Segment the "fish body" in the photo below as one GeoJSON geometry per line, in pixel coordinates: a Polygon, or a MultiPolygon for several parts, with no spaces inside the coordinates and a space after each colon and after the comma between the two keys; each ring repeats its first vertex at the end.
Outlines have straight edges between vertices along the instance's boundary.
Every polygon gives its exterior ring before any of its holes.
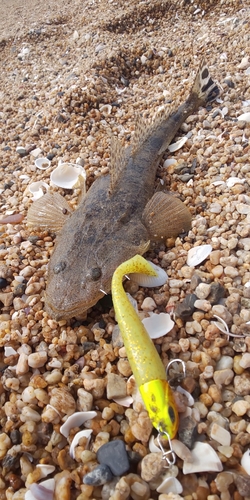
{"type": "Polygon", "coordinates": [[[65,319],[80,315],[97,302],[105,293],[109,293],[111,286],[111,278],[116,268],[123,262],[137,254],[145,254],[152,240],[163,240],[171,236],[177,236],[180,232],[189,230],[191,223],[191,216],[185,205],[171,194],[160,192],[154,192],[154,183],[157,167],[164,152],[187,117],[218,94],[218,88],[211,78],[206,65],[202,63],[196,76],[194,84],[188,99],[176,111],[168,113],[164,108],[151,124],[147,125],[141,120],[137,121],[135,135],[131,146],[123,148],[117,140],[111,139],[111,165],[110,174],[97,178],[73,214],[65,203],[65,199],[58,194],[48,193],[32,205],[28,214],[28,224],[59,231],[48,269],[48,279],[45,298],[47,313],[57,319],[65,319]]]}
{"type": "Polygon", "coordinates": [[[114,307],[117,321],[121,331],[128,359],[135,378],[136,383],[139,389],[153,425],[159,432],[167,434],[171,440],[176,435],[179,420],[173,394],[169,385],[166,379],[166,372],[158,353],[138,315],[129,301],[122,284],[123,276],[128,273],[141,273],[153,276],[157,274],[151,265],[141,255],[137,255],[122,264],[114,271],[111,288],[114,307]]]}

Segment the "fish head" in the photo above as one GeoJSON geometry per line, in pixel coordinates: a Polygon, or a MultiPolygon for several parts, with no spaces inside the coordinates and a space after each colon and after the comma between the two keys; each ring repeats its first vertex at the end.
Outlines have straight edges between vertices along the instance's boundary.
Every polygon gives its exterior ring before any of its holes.
{"type": "Polygon", "coordinates": [[[123,230],[114,226],[108,233],[104,227],[94,231],[90,230],[78,233],[78,238],[65,232],[58,239],[48,267],[48,279],[45,296],[45,308],[49,315],[58,320],[80,316],[93,306],[106,294],[110,293],[112,275],[117,267],[123,262],[137,253],[143,254],[149,247],[148,235],[144,225],[133,225],[131,221],[123,230]]]}

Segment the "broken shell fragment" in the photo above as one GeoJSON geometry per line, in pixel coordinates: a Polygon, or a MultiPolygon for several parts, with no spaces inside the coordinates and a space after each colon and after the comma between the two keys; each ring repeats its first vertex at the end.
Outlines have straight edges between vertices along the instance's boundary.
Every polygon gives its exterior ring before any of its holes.
{"type": "Polygon", "coordinates": [[[49,186],[46,182],[42,181],[38,181],[30,184],[28,188],[31,194],[33,194],[32,200],[35,201],[40,198],[44,195],[47,190],[48,192],[49,186]]]}
{"type": "Polygon", "coordinates": [[[46,497],[46,500],[54,500],[55,481],[52,477],[51,479],[46,480],[38,484],[37,483],[33,483],[30,485],[30,489],[25,493],[25,500],[44,500],[46,497]]]}
{"type": "Polygon", "coordinates": [[[133,400],[132,396],[124,396],[126,397],[114,398],[113,397],[113,401],[118,404],[125,407],[129,407],[133,402],[133,400]]]}
{"type": "Polygon", "coordinates": [[[50,160],[44,157],[40,158],[37,158],[35,161],[35,163],[36,167],[42,170],[45,170],[50,167],[51,163],[50,160]]]}
{"type": "Polygon", "coordinates": [[[168,313],[162,313],[158,314],[150,312],[150,316],[146,318],[145,317],[142,321],[151,339],[156,339],[161,337],[165,335],[169,332],[171,331],[175,324],[168,313]]]}
{"type": "Polygon", "coordinates": [[[196,266],[205,260],[210,254],[212,250],[212,246],[208,244],[209,245],[203,245],[194,247],[189,250],[187,256],[187,263],[190,267],[194,267],[196,266]]]}
{"type": "Polygon", "coordinates": [[[47,477],[47,476],[55,471],[55,466],[47,464],[37,464],[37,466],[36,467],[40,469],[41,474],[41,478],[43,478],[47,477]]]}
{"type": "Polygon", "coordinates": [[[216,452],[208,443],[196,442],[195,446],[191,451],[193,462],[184,461],[183,466],[183,474],[189,474],[199,472],[213,472],[211,471],[219,472],[223,470],[222,464],[216,452]]]}
{"type": "Polygon", "coordinates": [[[237,118],[238,121],[250,122],[250,112],[246,112],[248,113],[244,113],[238,117],[237,118]]]}
{"type": "Polygon", "coordinates": [[[169,145],[168,149],[170,152],[174,152],[178,150],[185,144],[188,139],[188,138],[189,137],[185,136],[183,137],[179,140],[176,142],[169,145]]]}
{"type": "Polygon", "coordinates": [[[77,412],[69,416],[64,424],[60,427],[60,431],[63,436],[68,437],[71,429],[75,427],[79,427],[87,421],[92,419],[98,414],[94,411],[86,411],[84,412],[77,412]]]}
{"type": "Polygon", "coordinates": [[[164,269],[163,269],[159,266],[156,265],[150,261],[148,261],[153,268],[157,273],[157,276],[151,276],[140,273],[133,273],[129,274],[129,279],[139,284],[139,286],[146,287],[152,287],[161,286],[165,284],[168,278],[168,276],[164,269]]]}
{"type": "Polygon", "coordinates": [[[87,443],[89,443],[90,437],[93,431],[90,429],[85,429],[85,430],[78,432],[74,437],[70,446],[70,454],[71,458],[75,459],[75,449],[78,445],[79,441],[84,437],[87,438],[87,443]]]}
{"type": "Polygon", "coordinates": [[[182,493],[183,492],[183,488],[180,482],[177,478],[170,476],[172,477],[166,477],[157,489],[156,491],[160,493],[166,494],[173,494],[178,495],[182,493]]]}
{"type": "Polygon", "coordinates": [[[241,464],[244,469],[247,473],[249,476],[250,474],[250,449],[248,449],[242,456],[241,460],[241,464]]]}
{"type": "Polygon", "coordinates": [[[79,165],[72,164],[68,163],[62,163],[51,172],[50,179],[52,184],[65,189],[71,189],[81,187],[83,187],[85,193],[85,188],[86,174],[85,170],[79,165]]]}
{"type": "Polygon", "coordinates": [[[236,184],[242,184],[247,181],[245,180],[247,179],[244,179],[236,177],[231,177],[227,179],[226,183],[229,188],[233,187],[236,184]]]}

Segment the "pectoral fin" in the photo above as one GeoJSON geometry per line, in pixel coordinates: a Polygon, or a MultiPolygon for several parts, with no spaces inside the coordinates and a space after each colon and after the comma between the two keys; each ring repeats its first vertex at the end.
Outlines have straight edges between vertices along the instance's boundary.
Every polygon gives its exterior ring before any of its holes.
{"type": "Polygon", "coordinates": [[[146,205],[143,214],[143,222],[147,229],[151,240],[162,240],[171,237],[175,237],[182,232],[190,230],[191,224],[191,214],[183,202],[177,198],[170,194],[162,192],[156,192],[146,205]]]}
{"type": "Polygon", "coordinates": [[[34,202],[31,206],[28,211],[27,218],[27,225],[32,226],[55,232],[59,232],[63,226],[67,218],[72,212],[72,210],[66,200],[58,193],[46,193],[46,194],[34,202]]]}

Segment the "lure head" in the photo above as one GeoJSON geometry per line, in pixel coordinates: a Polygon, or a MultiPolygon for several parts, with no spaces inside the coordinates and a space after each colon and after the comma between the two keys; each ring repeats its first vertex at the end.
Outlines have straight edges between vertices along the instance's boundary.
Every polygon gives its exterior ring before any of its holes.
{"type": "Polygon", "coordinates": [[[160,432],[168,434],[169,438],[173,439],[177,433],[179,422],[179,418],[173,394],[171,388],[166,380],[153,380],[139,387],[139,389],[150,418],[154,427],[160,432]]]}

